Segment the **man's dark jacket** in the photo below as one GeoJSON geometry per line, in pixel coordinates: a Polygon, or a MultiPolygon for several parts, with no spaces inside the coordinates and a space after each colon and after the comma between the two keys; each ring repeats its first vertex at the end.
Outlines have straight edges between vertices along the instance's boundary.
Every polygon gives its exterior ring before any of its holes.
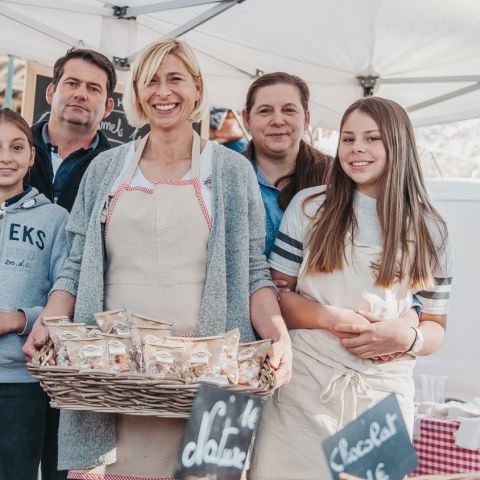
{"type": "MultiPolygon", "coordinates": [[[[53,202],[53,170],[50,155],[49,147],[45,144],[42,136],[42,132],[44,125],[48,121],[41,121],[32,126],[32,131],[34,143],[36,151],[35,162],[25,182],[35,187],[53,202]]],[[[111,148],[111,146],[104,134],[98,130],[99,140],[95,150],[85,150],[84,155],[77,159],[77,164],[71,173],[58,198],[57,204],[70,211],[72,207],[76,197],[82,177],[93,158],[94,158],[100,153],[111,148]]]]}

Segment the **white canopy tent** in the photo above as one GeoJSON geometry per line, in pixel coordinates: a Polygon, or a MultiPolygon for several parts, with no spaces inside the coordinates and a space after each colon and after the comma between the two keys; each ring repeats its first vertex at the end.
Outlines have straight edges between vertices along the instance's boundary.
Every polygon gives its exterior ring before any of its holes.
{"type": "Polygon", "coordinates": [[[115,1],[87,0],[0,0],[0,54],[9,53],[50,65],[70,47],[82,45],[99,49],[112,58],[117,57],[119,65],[128,64],[145,44],[167,34],[182,36],[195,47],[206,75],[210,100],[213,105],[241,108],[248,85],[258,73],[282,70],[297,74],[306,79],[311,87],[313,124],[336,129],[341,114],[347,105],[367,91],[396,100],[409,109],[416,126],[480,117],[480,3],[476,0],[401,0],[183,0],[125,0],[115,5],[115,1]],[[366,77],[363,88],[358,77],[366,77]]]}

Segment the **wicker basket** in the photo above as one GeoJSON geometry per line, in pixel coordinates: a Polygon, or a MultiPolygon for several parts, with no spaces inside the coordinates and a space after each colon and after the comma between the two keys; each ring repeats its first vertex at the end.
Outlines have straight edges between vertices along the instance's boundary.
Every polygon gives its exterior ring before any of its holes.
{"type": "MultiPolygon", "coordinates": [[[[176,381],[158,380],[139,374],[113,374],[105,372],[79,372],[76,368],[48,366],[48,361],[53,355],[53,346],[50,340],[34,357],[27,366],[33,377],[39,380],[42,387],[50,397],[50,405],[55,408],[131,414],[175,418],[188,418],[199,384],[188,384],[176,381]]],[[[266,361],[262,369],[259,387],[248,387],[237,385],[232,385],[221,387],[230,390],[255,395],[266,398],[274,392],[274,372],[266,361]]]]}

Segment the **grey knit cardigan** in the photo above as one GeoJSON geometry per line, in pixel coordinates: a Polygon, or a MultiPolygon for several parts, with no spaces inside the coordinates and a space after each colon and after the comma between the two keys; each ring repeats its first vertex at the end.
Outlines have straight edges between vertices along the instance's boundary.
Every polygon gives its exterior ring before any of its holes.
{"type": "MultiPolygon", "coordinates": [[[[254,340],[254,333],[250,322],[249,307],[250,294],[261,288],[273,286],[264,254],[265,214],[255,174],[249,162],[240,155],[217,144],[213,144],[212,173],[212,210],[213,224],[209,235],[208,244],[206,277],[196,333],[200,336],[216,335],[236,327],[240,329],[242,341],[254,340]]],[[[103,311],[104,281],[106,262],[103,231],[104,209],[113,184],[121,170],[130,145],[126,144],[100,154],[91,164],[84,175],[67,227],[70,250],[69,255],[53,289],[67,291],[76,296],[74,322],[93,323],[93,313],[103,311]]],[[[59,433],[59,469],[86,469],[116,462],[116,439],[115,418],[113,414],[62,410],[59,433]]]]}

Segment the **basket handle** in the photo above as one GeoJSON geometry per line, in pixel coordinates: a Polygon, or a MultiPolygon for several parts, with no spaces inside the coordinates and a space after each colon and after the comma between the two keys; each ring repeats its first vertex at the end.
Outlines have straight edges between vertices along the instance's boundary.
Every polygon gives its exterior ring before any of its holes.
{"type": "Polygon", "coordinates": [[[48,366],[49,359],[52,359],[54,354],[53,343],[50,338],[44,346],[36,352],[32,358],[31,362],[33,366],[38,367],[43,367],[48,366]]]}

